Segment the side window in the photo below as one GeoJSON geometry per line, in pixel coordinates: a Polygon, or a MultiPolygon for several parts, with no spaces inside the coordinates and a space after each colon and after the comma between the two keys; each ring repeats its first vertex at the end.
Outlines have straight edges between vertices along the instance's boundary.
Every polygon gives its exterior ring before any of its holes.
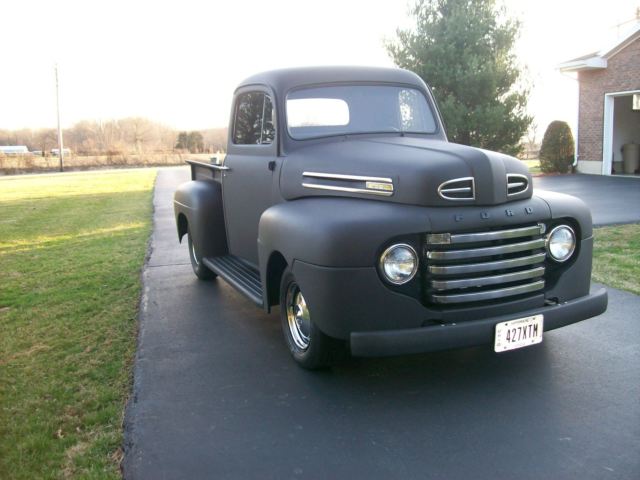
{"type": "Polygon", "coordinates": [[[275,130],[273,120],[273,105],[270,97],[262,92],[248,92],[238,96],[236,103],[233,137],[233,143],[243,145],[269,144],[272,143],[275,137],[275,130]]]}

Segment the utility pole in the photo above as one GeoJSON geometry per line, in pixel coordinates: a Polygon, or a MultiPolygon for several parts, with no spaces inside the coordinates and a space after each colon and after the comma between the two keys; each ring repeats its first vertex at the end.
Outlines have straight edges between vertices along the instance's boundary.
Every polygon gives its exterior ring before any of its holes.
{"type": "Polygon", "coordinates": [[[59,157],[59,168],[60,172],[63,172],[64,158],[63,143],[63,139],[61,126],[60,119],[60,110],[59,91],[58,70],[58,66],[56,62],[55,67],[56,96],[57,112],[58,141],[59,157]]]}

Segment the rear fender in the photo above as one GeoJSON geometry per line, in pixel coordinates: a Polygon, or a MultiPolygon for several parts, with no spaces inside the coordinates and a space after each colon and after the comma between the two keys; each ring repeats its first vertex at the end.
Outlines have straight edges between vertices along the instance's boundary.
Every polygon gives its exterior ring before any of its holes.
{"type": "Polygon", "coordinates": [[[184,183],[179,186],[174,195],[174,209],[179,241],[189,231],[194,242],[198,247],[203,257],[213,257],[228,254],[222,199],[222,189],[220,183],[213,181],[198,180],[184,183]]]}

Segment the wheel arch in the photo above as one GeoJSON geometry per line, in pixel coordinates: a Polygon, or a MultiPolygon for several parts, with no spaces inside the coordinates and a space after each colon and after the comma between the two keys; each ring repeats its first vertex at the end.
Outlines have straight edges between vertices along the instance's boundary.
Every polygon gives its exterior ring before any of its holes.
{"type": "Polygon", "coordinates": [[[267,262],[265,278],[266,293],[265,304],[268,312],[272,306],[279,304],[280,296],[280,285],[282,276],[289,265],[282,253],[276,250],[277,251],[272,252],[267,262]]]}
{"type": "Polygon", "coordinates": [[[183,238],[188,232],[188,220],[186,215],[182,212],[178,213],[176,220],[178,232],[179,242],[181,243],[183,238]]]}

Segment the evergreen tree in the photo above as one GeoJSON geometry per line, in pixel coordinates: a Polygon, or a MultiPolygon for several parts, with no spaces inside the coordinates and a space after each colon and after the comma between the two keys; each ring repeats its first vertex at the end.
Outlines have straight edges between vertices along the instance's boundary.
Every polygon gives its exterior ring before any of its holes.
{"type": "Polygon", "coordinates": [[[386,45],[387,51],[397,65],[415,72],[431,86],[440,108],[451,141],[516,155],[521,149],[521,140],[533,119],[525,113],[528,91],[519,85],[521,74],[513,50],[520,27],[520,23],[507,17],[505,9],[497,6],[495,0],[417,0],[411,11],[415,21],[415,28],[397,29],[397,38],[386,45]]]}
{"type": "Polygon", "coordinates": [[[574,140],[569,126],[566,122],[557,120],[550,123],[545,132],[542,142],[539,156],[541,171],[545,173],[565,173],[569,172],[574,159],[574,140]]]}

